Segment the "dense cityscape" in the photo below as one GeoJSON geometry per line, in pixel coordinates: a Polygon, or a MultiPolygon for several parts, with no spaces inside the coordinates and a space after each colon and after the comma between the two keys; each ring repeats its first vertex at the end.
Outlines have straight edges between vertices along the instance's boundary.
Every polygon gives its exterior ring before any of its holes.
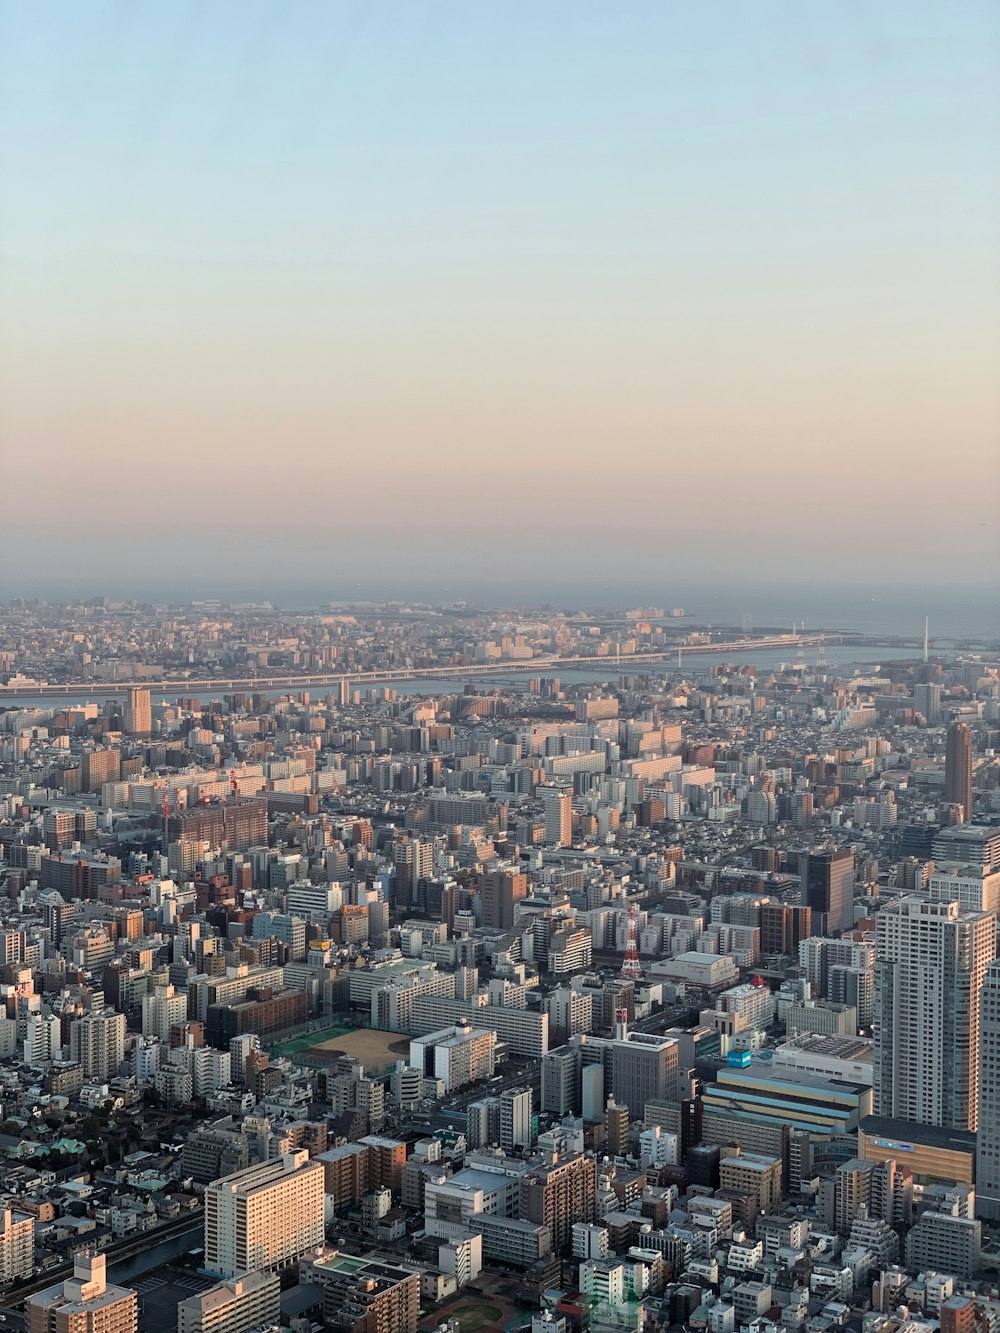
{"type": "Polygon", "coordinates": [[[646,1330],[691,1333],[998,1333],[1000,1315],[1000,644],[989,639],[943,640],[922,624],[905,640],[799,626],[707,625],[677,606],[571,609],[365,602],[291,611],[267,604],[148,604],[95,598],[74,604],[21,599],[0,609],[0,1322],[27,1333],[371,1333],[646,1330]]]}

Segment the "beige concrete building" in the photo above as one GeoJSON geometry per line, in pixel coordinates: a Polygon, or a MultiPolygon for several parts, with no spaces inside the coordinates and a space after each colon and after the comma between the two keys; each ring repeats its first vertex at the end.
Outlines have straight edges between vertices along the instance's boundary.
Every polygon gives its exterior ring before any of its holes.
{"type": "Polygon", "coordinates": [[[753,1153],[740,1153],[723,1157],[720,1166],[720,1179],[721,1187],[738,1193],[755,1195],[760,1213],[766,1215],[780,1210],[782,1181],[782,1165],[780,1159],[753,1153]]]}
{"type": "Polygon", "coordinates": [[[310,1160],[307,1150],[285,1153],[281,1159],[240,1170],[207,1186],[204,1197],[205,1267],[227,1278],[261,1270],[277,1269],[296,1260],[304,1251],[324,1242],[324,1165],[310,1160]]]}
{"type": "Polygon", "coordinates": [[[276,1273],[257,1272],[240,1275],[179,1303],[177,1309],[177,1333],[244,1333],[247,1329],[272,1325],[278,1321],[280,1313],[280,1279],[276,1273]]]}
{"type": "Polygon", "coordinates": [[[106,1257],[102,1254],[82,1254],[75,1257],[73,1277],[26,1299],[25,1308],[28,1333],[138,1333],[138,1299],[135,1291],[109,1284],[106,1278],[106,1257]]]}
{"type": "Polygon", "coordinates": [[[0,1281],[7,1282],[31,1274],[34,1262],[34,1247],[35,1217],[6,1208],[0,1214],[0,1281]]]}

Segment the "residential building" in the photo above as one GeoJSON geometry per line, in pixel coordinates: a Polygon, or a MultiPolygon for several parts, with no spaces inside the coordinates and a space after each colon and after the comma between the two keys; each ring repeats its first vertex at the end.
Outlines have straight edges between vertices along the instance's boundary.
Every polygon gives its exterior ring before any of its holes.
{"type": "Polygon", "coordinates": [[[177,1307],[177,1333],[246,1333],[250,1329],[278,1323],[280,1315],[280,1279],[276,1273],[254,1272],[239,1275],[228,1281],[221,1282],[201,1293],[180,1302],[177,1307]]]}
{"type": "Polygon", "coordinates": [[[138,1333],[138,1300],[136,1291],[108,1283],[106,1276],[106,1256],[102,1253],[82,1253],[74,1257],[73,1276],[26,1299],[25,1306],[27,1333],[138,1333]]]}
{"type": "Polygon", "coordinates": [[[877,915],[876,1018],[874,1042],[875,1102],[877,1115],[975,1132],[978,1123],[980,1014],[980,993],[990,962],[996,954],[996,920],[991,914],[962,911],[957,903],[904,898],[886,905],[877,915]]]}
{"type": "Polygon", "coordinates": [[[204,1194],[205,1267],[230,1278],[242,1273],[280,1268],[296,1260],[305,1250],[322,1243],[324,1236],[324,1167],[317,1161],[310,1161],[308,1151],[285,1153],[281,1159],[243,1169],[210,1184],[204,1194]]]}

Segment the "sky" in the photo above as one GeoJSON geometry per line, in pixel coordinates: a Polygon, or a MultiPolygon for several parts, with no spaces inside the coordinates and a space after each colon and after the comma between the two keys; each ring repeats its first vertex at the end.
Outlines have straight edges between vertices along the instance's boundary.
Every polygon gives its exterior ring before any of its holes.
{"type": "Polygon", "coordinates": [[[563,591],[659,589],[669,603],[702,588],[901,588],[993,600],[1000,543],[1000,8],[991,0],[681,0],[452,0],[202,0],[13,2],[0,8],[0,597],[86,592],[296,597],[512,590],[526,603],[563,591]]]}

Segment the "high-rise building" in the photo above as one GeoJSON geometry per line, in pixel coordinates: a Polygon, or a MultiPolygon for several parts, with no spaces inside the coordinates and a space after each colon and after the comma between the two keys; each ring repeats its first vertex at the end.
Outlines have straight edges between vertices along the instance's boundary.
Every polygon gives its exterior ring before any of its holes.
{"type": "Polygon", "coordinates": [[[28,1298],[25,1304],[28,1333],[138,1333],[138,1299],[134,1290],[108,1284],[106,1276],[106,1255],[94,1253],[83,1253],[75,1256],[73,1276],[28,1298]]]}
{"type": "Polygon", "coordinates": [[[146,688],[133,687],[129,689],[124,714],[124,728],[127,735],[146,736],[151,734],[152,728],[150,692],[146,688]]]}
{"type": "Polygon", "coordinates": [[[111,1010],[96,1014],[89,1014],[74,1021],[70,1027],[70,1059],[81,1064],[85,1079],[106,1082],[116,1077],[123,1060],[126,1031],[126,1016],[111,1010]]]}
{"type": "Polygon", "coordinates": [[[523,1149],[530,1146],[532,1139],[532,1094],[530,1089],[508,1089],[501,1094],[499,1115],[500,1123],[500,1146],[505,1153],[510,1154],[518,1147],[523,1149]]]}
{"type": "Polygon", "coordinates": [[[812,911],[812,928],[821,936],[849,930],[853,927],[854,854],[848,850],[832,851],[810,851],[804,859],[805,863],[800,873],[805,903],[812,911]]]}
{"type": "Polygon", "coordinates": [[[196,844],[207,843],[211,849],[225,849],[238,852],[267,845],[267,800],[262,797],[249,797],[212,805],[194,807],[179,813],[171,813],[166,820],[166,840],[168,845],[183,842],[196,844]]]}
{"type": "Polygon", "coordinates": [[[995,1221],[1000,1220],[1000,959],[990,963],[980,995],[980,1025],[979,1106],[976,1181],[977,1212],[980,1217],[995,1221]]]}
{"type": "Polygon", "coordinates": [[[30,1275],[33,1269],[34,1253],[35,1218],[31,1215],[13,1211],[7,1206],[0,1213],[0,1281],[5,1283],[30,1275]]]}
{"type": "Polygon", "coordinates": [[[495,1069],[497,1037],[495,1031],[474,1028],[469,1024],[461,1024],[412,1039],[410,1045],[410,1065],[423,1075],[441,1081],[449,1094],[474,1082],[484,1081],[492,1077],[495,1069]]]}
{"type": "Polygon", "coordinates": [[[739,1194],[752,1194],[756,1196],[758,1211],[765,1216],[779,1210],[782,1191],[782,1159],[755,1153],[737,1152],[731,1155],[723,1156],[720,1163],[720,1180],[722,1189],[734,1191],[739,1194]]]}
{"type": "Polygon", "coordinates": [[[972,783],[972,740],[969,725],[963,722],[954,722],[948,729],[946,750],[944,798],[945,803],[962,807],[965,822],[971,821],[973,804],[972,783]]]}
{"type": "Polygon", "coordinates": [[[523,1220],[549,1227],[554,1251],[565,1251],[571,1243],[573,1223],[578,1222],[593,1222],[596,1197],[596,1159],[582,1154],[572,1154],[558,1158],[555,1162],[537,1167],[519,1180],[519,1215],[523,1220]]]}
{"type": "Polygon", "coordinates": [[[883,907],[876,919],[874,1082],[878,1115],[969,1132],[976,1131],[978,1115],[980,992],[990,963],[996,952],[996,922],[993,914],[962,911],[957,903],[904,898],[883,907]]]}
{"type": "Polygon", "coordinates": [[[921,714],[929,725],[940,721],[941,711],[941,696],[942,688],[939,683],[917,683],[914,688],[914,704],[917,712],[921,714]]]}
{"type": "Polygon", "coordinates": [[[629,1147],[629,1134],[630,1118],[628,1108],[609,1099],[606,1109],[606,1127],[605,1150],[611,1157],[628,1155],[629,1147]]]}
{"type": "Polygon", "coordinates": [[[528,896],[528,878],[526,874],[509,869],[503,868],[485,873],[481,881],[480,900],[480,925],[486,928],[504,930],[513,928],[516,903],[528,896]]]}
{"type": "Polygon", "coordinates": [[[606,1043],[605,1069],[610,1061],[611,1090],[616,1102],[627,1107],[632,1119],[643,1118],[646,1102],[673,1099],[678,1092],[679,1047],[676,1040],[662,1035],[634,1031],[606,1043]]]}
{"type": "Polygon", "coordinates": [[[558,785],[546,785],[538,789],[543,802],[544,812],[544,839],[546,843],[558,846],[569,846],[572,841],[572,787],[558,785]]]}
{"type": "Polygon", "coordinates": [[[797,906],[779,902],[769,902],[761,907],[761,953],[765,956],[780,954],[796,956],[801,941],[810,936],[812,928],[812,914],[809,906],[797,906]]]}
{"type": "Polygon", "coordinates": [[[245,1333],[249,1329],[277,1324],[280,1313],[280,1279],[276,1273],[255,1272],[241,1275],[231,1280],[219,1283],[205,1291],[180,1302],[177,1307],[177,1333],[245,1333]]]}
{"type": "Polygon", "coordinates": [[[205,1267],[230,1279],[240,1273],[277,1269],[293,1262],[306,1250],[324,1242],[324,1171],[321,1162],[310,1161],[308,1151],[285,1153],[281,1159],[240,1170],[207,1186],[204,1198],[205,1267]]]}
{"type": "Polygon", "coordinates": [[[155,987],[152,994],[144,995],[142,1001],[142,1035],[146,1037],[154,1037],[168,1044],[171,1038],[171,1029],[177,1024],[183,1023],[187,1016],[188,999],[186,992],[178,992],[172,984],[155,987]]]}
{"type": "Polygon", "coordinates": [[[419,1270],[372,1256],[361,1258],[335,1253],[307,1259],[308,1280],[323,1289],[323,1327],[334,1333],[416,1333],[420,1310],[421,1276],[419,1270]]]}

